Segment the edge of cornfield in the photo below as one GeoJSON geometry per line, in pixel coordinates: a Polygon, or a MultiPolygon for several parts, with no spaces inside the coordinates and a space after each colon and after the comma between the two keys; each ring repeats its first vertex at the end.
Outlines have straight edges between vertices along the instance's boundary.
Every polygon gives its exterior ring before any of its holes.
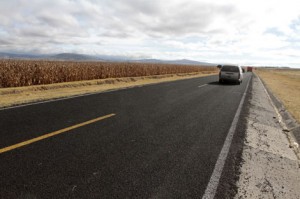
{"type": "Polygon", "coordinates": [[[212,75],[216,75],[218,71],[201,71],[203,72],[177,74],[159,75],[147,76],[135,77],[113,78],[93,80],[71,82],[50,84],[46,85],[41,85],[21,87],[5,88],[0,88],[0,107],[1,109],[10,107],[44,101],[56,99],[66,98],[79,96],[89,94],[109,91],[128,88],[138,86],[146,85],[179,80],[200,77],[212,75]]]}

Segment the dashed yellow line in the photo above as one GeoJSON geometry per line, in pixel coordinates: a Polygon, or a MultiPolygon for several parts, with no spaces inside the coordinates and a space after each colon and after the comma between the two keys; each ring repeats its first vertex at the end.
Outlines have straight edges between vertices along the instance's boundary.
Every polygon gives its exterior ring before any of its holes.
{"type": "Polygon", "coordinates": [[[85,122],[74,125],[63,129],[46,134],[29,140],[12,145],[4,148],[0,149],[0,154],[3,153],[19,148],[42,140],[47,138],[52,137],[56,135],[61,134],[68,131],[84,126],[95,122],[109,118],[115,116],[115,114],[114,113],[103,116],[85,122]]]}

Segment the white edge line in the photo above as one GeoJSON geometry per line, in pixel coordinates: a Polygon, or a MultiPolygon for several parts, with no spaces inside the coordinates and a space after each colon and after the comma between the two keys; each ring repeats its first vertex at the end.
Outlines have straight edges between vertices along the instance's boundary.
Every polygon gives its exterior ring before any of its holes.
{"type": "Polygon", "coordinates": [[[61,97],[54,99],[43,100],[35,102],[31,102],[23,104],[12,106],[0,108],[0,112],[2,110],[13,109],[23,107],[35,105],[39,104],[48,103],[56,101],[61,101],[69,99],[81,97],[85,96],[94,95],[102,93],[107,93],[125,89],[134,88],[132,87],[127,87],[125,88],[115,89],[104,91],[88,93],[84,94],[80,94],[72,96],[65,97],[61,97]]]}
{"type": "Polygon", "coordinates": [[[252,76],[251,76],[247,84],[247,86],[239,105],[239,106],[235,115],[232,123],[227,135],[223,146],[221,151],[219,155],[209,182],[207,186],[204,194],[202,198],[203,199],[213,199],[215,196],[219,182],[229,151],[236,128],[239,118],[244,102],[246,94],[248,90],[249,84],[251,82],[252,76]]]}
{"type": "Polygon", "coordinates": [[[17,108],[34,105],[39,104],[47,103],[56,101],[60,101],[75,98],[82,97],[86,96],[112,92],[129,89],[155,85],[157,84],[166,83],[176,82],[180,81],[194,79],[199,78],[212,77],[210,76],[204,76],[202,77],[196,77],[184,79],[180,79],[175,81],[173,81],[157,82],[148,84],[131,86],[126,87],[122,88],[113,89],[104,91],[95,92],[83,94],[73,95],[75,96],[64,97],[53,99],[39,101],[35,102],[31,102],[23,104],[12,106],[0,108],[0,111],[4,110],[17,108]]]}
{"type": "Polygon", "coordinates": [[[148,84],[131,86],[127,87],[114,89],[103,91],[96,92],[83,94],[73,95],[75,96],[64,97],[53,99],[37,101],[38,102],[31,102],[23,104],[12,106],[0,108],[0,111],[10,109],[20,108],[22,107],[34,105],[39,104],[47,103],[56,101],[60,101],[75,98],[82,97],[86,96],[112,92],[129,89],[155,85],[157,84],[166,83],[176,82],[178,81],[189,80],[199,78],[211,77],[209,76],[204,76],[202,77],[196,77],[184,79],[180,79],[175,81],[157,82],[148,84]]]}
{"type": "Polygon", "coordinates": [[[206,84],[198,86],[200,88],[208,85],[209,84],[206,84]]]}

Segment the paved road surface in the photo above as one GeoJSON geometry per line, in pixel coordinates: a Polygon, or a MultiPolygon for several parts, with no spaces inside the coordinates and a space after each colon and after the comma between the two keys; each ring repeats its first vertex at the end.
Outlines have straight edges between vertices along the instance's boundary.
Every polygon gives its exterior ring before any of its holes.
{"type": "Polygon", "coordinates": [[[219,154],[241,99],[251,75],[246,73],[244,81],[241,85],[218,85],[218,76],[213,76],[145,86],[51,102],[4,110],[0,110],[0,150],[11,145],[13,149],[0,154],[0,199],[13,198],[201,198],[209,181],[219,154]],[[40,140],[24,146],[14,145],[37,137],[40,137],[40,140]],[[97,121],[90,120],[114,113],[111,117],[97,121]],[[45,139],[41,136],[61,130],[57,134],[45,139]],[[73,129],[64,129],[68,127],[73,127],[73,129]],[[83,124],[78,128],[77,124],[83,124]]]}

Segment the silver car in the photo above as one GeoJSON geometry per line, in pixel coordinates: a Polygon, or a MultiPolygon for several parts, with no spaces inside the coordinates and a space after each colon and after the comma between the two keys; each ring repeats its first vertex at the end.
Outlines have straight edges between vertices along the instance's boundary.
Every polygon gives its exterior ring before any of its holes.
{"type": "Polygon", "coordinates": [[[219,73],[219,83],[222,83],[226,81],[230,82],[234,82],[238,84],[242,83],[243,78],[243,74],[242,69],[240,66],[234,65],[223,65],[219,73]]]}

